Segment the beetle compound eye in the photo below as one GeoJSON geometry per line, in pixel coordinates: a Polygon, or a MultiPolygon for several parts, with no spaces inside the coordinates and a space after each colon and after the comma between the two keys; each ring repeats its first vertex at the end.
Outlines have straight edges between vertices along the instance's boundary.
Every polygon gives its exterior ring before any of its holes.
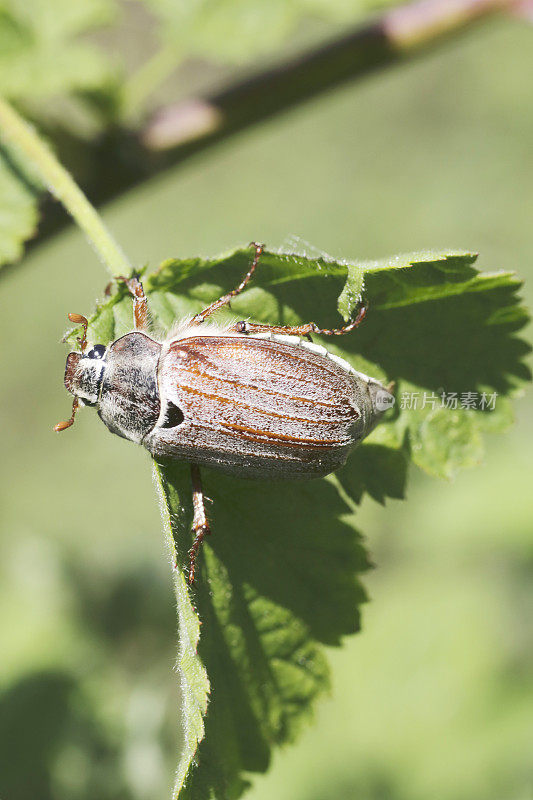
{"type": "Polygon", "coordinates": [[[171,428],[176,427],[181,424],[184,420],[184,415],[181,409],[173,403],[169,401],[166,408],[165,419],[161,426],[163,428],[171,428]]]}
{"type": "Polygon", "coordinates": [[[86,357],[93,359],[102,359],[105,353],[106,349],[104,345],[96,345],[88,352],[86,357]]]}

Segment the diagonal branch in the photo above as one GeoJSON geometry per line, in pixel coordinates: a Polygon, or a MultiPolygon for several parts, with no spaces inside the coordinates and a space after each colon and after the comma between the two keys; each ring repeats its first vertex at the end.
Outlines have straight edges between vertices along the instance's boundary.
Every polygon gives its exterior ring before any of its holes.
{"type": "MultiPolygon", "coordinates": [[[[166,169],[186,161],[194,155],[273,116],[283,113],[347,82],[367,77],[377,70],[408,61],[479,21],[499,11],[515,12],[526,0],[416,0],[386,11],[369,23],[362,25],[341,37],[243,79],[208,96],[189,99],[158,112],[139,133],[123,128],[114,128],[92,145],[83,142],[86,183],[82,188],[95,205],[101,205],[166,169]]],[[[67,219],[58,206],[48,202],[38,236],[31,244],[37,244],[66,223],[67,219]]]]}
{"type": "Polygon", "coordinates": [[[502,10],[509,10],[512,6],[511,0],[418,0],[385,12],[382,16],[338,38],[286,61],[261,71],[209,96],[189,99],[160,111],[149,121],[142,135],[142,142],[151,150],[172,150],[173,161],[179,161],[216,140],[226,137],[304,102],[348,81],[364,77],[376,70],[412,58],[424,49],[434,46],[482,18],[502,10]]]}

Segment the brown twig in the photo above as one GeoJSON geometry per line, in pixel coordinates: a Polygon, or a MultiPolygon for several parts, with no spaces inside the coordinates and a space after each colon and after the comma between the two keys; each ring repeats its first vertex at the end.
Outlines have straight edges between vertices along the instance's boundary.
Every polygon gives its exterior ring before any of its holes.
{"type": "MultiPolygon", "coordinates": [[[[482,19],[502,10],[512,12],[530,5],[533,0],[417,0],[386,11],[375,19],[330,42],[245,78],[206,97],[192,98],[158,112],[139,133],[116,127],[91,146],[83,142],[84,164],[94,163],[93,169],[86,168],[87,184],[82,187],[94,204],[99,205],[114,198],[163,170],[184,162],[197,153],[269,118],[287,111],[347,82],[367,77],[376,71],[411,59],[482,19]]],[[[36,243],[63,226],[68,219],[57,206],[47,203],[36,243]]],[[[0,274],[6,275],[10,269],[5,267],[0,274]]]]}
{"type": "Polygon", "coordinates": [[[413,57],[423,49],[435,45],[452,34],[495,12],[512,8],[512,0],[418,0],[387,11],[375,20],[352,31],[346,35],[260,72],[206,97],[191,98],[157,112],[142,131],[142,141],[149,150],[172,150],[174,159],[179,160],[209,144],[309,100],[313,97],[348,81],[364,77],[376,70],[413,57]]]}

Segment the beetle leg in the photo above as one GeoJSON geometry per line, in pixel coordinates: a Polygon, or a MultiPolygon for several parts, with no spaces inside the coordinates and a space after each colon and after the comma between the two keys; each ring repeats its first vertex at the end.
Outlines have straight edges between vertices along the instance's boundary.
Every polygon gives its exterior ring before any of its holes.
{"type": "Polygon", "coordinates": [[[194,317],[191,322],[193,324],[201,324],[218,309],[230,303],[231,299],[242,292],[250,280],[263,253],[264,245],[253,242],[249,246],[255,248],[255,254],[251,266],[241,282],[236,288],[213,303],[194,317]]]}
{"type": "Polygon", "coordinates": [[[133,305],[134,327],[136,330],[145,331],[149,331],[148,316],[148,307],[147,300],[142,283],[135,274],[130,278],[126,278],[122,276],[117,277],[117,280],[123,281],[126,285],[133,298],[133,305]]]}
{"type": "Polygon", "coordinates": [[[87,346],[87,336],[88,322],[87,318],[82,315],[73,313],[69,313],[67,316],[69,320],[75,324],[81,324],[83,329],[82,337],[77,337],[77,341],[80,346],[81,353],[85,353],[84,352],[87,346]]]}
{"type": "Polygon", "coordinates": [[[337,329],[323,329],[318,327],[316,323],[312,322],[297,326],[280,326],[242,321],[237,322],[230,330],[240,333],[253,334],[262,333],[285,334],[309,337],[311,333],[328,336],[344,335],[355,329],[362,321],[366,314],[367,306],[363,304],[359,308],[356,317],[344,326],[337,329]]]}
{"type": "Polygon", "coordinates": [[[72,413],[70,419],[59,423],[54,426],[53,431],[60,432],[70,427],[74,424],[75,415],[79,407],[79,401],[76,396],[73,401],[72,408],[72,413]]]}
{"type": "Polygon", "coordinates": [[[189,568],[188,582],[191,586],[194,582],[196,566],[196,558],[204,538],[211,533],[205,509],[205,500],[203,491],[200,471],[198,465],[191,465],[191,477],[193,493],[193,506],[194,512],[192,529],[195,536],[194,542],[189,552],[189,568]]]}

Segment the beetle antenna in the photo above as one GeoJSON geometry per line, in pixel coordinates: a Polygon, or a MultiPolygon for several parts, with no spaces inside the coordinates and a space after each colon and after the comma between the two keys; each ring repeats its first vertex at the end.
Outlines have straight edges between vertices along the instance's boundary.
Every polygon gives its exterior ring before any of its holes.
{"type": "Polygon", "coordinates": [[[83,332],[82,337],[77,337],[78,342],[82,353],[85,351],[87,344],[87,334],[88,322],[87,318],[82,315],[73,313],[69,313],[68,318],[72,323],[77,324],[81,324],[83,327],[83,332]]]}
{"type": "Polygon", "coordinates": [[[79,402],[76,396],[73,401],[72,409],[72,413],[70,419],[59,423],[54,426],[54,431],[60,432],[72,426],[74,422],[75,416],[79,406],[79,402]]]}

